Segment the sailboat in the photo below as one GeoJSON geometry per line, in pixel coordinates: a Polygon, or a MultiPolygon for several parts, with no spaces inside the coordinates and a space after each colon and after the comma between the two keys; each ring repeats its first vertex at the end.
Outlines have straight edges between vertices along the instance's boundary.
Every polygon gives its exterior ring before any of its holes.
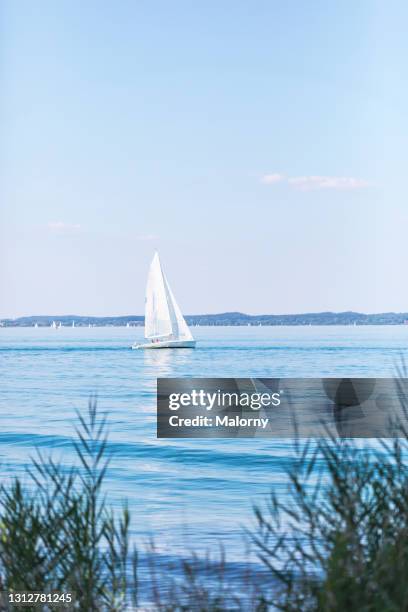
{"type": "Polygon", "coordinates": [[[150,266],[146,290],[145,311],[145,337],[149,342],[142,344],[133,344],[132,349],[187,348],[194,348],[196,343],[181,312],[162,269],[158,253],[156,252],[150,266]]]}

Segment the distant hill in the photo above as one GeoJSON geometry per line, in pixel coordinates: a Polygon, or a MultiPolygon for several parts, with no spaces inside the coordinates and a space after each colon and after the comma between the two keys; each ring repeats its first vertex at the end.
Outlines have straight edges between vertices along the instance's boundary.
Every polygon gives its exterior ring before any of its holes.
{"type": "MultiPolygon", "coordinates": [[[[185,317],[189,325],[231,326],[262,325],[268,326],[287,325],[396,325],[408,323],[408,313],[397,313],[391,312],[385,313],[367,314],[348,311],[339,313],[329,312],[275,315],[250,315],[238,312],[231,312],[216,314],[189,315],[185,317]]],[[[95,326],[144,326],[144,317],[139,315],[100,317],[69,315],[63,316],[32,316],[0,320],[0,325],[4,327],[31,327],[37,324],[40,327],[49,327],[53,321],[64,326],[72,326],[72,322],[78,327],[95,326]]]]}

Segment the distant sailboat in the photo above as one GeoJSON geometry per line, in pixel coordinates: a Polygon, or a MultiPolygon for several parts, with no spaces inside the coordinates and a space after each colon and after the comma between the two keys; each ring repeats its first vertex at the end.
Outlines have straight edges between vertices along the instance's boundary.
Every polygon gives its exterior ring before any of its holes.
{"type": "Polygon", "coordinates": [[[74,329],[75,325],[75,321],[72,321],[72,326],[74,329]]]}
{"type": "Polygon", "coordinates": [[[56,322],[54,320],[51,325],[52,328],[55,329],[57,328],[56,322]]]}
{"type": "Polygon", "coordinates": [[[148,349],[163,348],[194,348],[196,343],[179,308],[165,276],[162,270],[158,253],[156,251],[149,270],[146,292],[145,315],[145,338],[151,342],[139,345],[135,344],[131,347],[134,349],[144,348],[148,349]]]}

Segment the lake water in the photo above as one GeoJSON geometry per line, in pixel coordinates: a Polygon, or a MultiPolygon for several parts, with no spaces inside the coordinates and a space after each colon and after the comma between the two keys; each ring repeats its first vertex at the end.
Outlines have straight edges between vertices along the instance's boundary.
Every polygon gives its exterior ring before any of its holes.
{"type": "Polygon", "coordinates": [[[175,557],[190,548],[200,551],[214,548],[220,537],[224,542],[230,559],[240,561],[243,555],[242,528],[252,523],[252,504],[263,501],[271,487],[284,491],[286,483],[285,469],[292,460],[291,444],[285,440],[156,440],[156,378],[168,376],[223,377],[256,377],[393,376],[402,356],[408,357],[408,326],[351,327],[199,327],[192,329],[199,343],[195,350],[132,351],[129,346],[136,340],[142,341],[143,328],[86,328],[38,329],[0,328],[0,475],[3,481],[13,475],[22,474],[35,450],[52,451],[68,464],[72,461],[72,437],[76,419],[76,410],[85,411],[89,395],[97,393],[100,410],[109,413],[110,447],[115,455],[108,472],[107,491],[109,500],[116,506],[126,497],[133,517],[132,530],[137,542],[142,543],[154,534],[158,550],[175,557]]]}

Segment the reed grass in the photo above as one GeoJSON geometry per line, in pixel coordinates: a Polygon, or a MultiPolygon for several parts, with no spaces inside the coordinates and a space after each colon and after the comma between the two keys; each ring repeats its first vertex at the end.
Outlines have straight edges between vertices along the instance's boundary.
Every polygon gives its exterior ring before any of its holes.
{"type": "Polygon", "coordinates": [[[378,449],[362,447],[353,440],[320,439],[316,444],[305,442],[297,446],[297,460],[289,475],[288,495],[283,497],[272,492],[266,505],[255,508],[257,526],[252,535],[260,558],[276,579],[276,587],[266,600],[275,609],[286,611],[340,612],[346,610],[355,610],[361,612],[392,612],[408,610],[408,474],[407,469],[408,443],[406,435],[390,441],[378,441],[378,449]]]}
{"type": "Polygon", "coordinates": [[[97,418],[96,401],[91,399],[86,417],[80,415],[75,446],[79,465],[68,470],[61,464],[40,455],[32,461],[28,474],[31,481],[24,487],[18,477],[10,485],[0,487],[0,577],[2,589],[6,591],[35,591],[50,592],[54,590],[73,593],[76,601],[75,608],[85,612],[119,611],[137,605],[137,552],[129,550],[129,512],[125,505],[117,517],[107,505],[103,490],[108,464],[106,420],[97,418]]]}

